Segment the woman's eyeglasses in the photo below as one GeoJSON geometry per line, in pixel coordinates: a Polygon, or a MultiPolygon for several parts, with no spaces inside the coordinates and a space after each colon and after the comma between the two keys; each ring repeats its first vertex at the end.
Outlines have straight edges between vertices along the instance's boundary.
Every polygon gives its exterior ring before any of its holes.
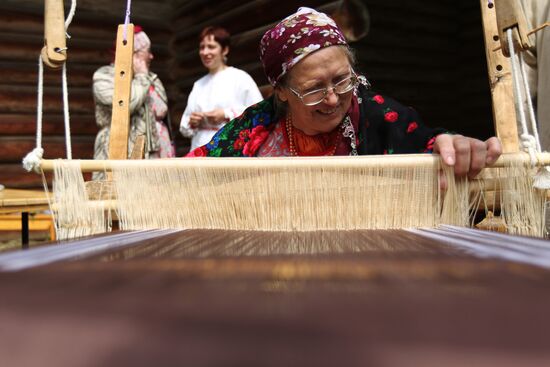
{"type": "Polygon", "coordinates": [[[296,96],[300,98],[303,103],[307,106],[311,106],[316,105],[320,103],[325,99],[328,94],[329,90],[332,90],[335,94],[340,95],[345,94],[351,91],[358,86],[359,82],[357,76],[353,73],[352,75],[342,80],[330,87],[315,90],[302,94],[292,88],[288,87],[296,96]]]}

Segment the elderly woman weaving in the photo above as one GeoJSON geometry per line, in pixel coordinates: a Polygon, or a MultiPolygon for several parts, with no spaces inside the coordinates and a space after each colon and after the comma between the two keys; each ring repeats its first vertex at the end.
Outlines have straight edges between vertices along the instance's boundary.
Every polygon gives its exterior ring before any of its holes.
{"type": "Polygon", "coordinates": [[[233,120],[215,135],[209,143],[190,152],[188,156],[308,156],[386,154],[433,152],[441,154],[445,163],[454,167],[455,174],[474,176],[485,166],[494,163],[501,154],[500,141],[494,137],[484,142],[479,140],[458,135],[445,134],[444,129],[433,129],[424,125],[416,112],[387,97],[368,90],[366,79],[354,71],[354,57],[342,33],[333,20],[323,13],[307,8],[301,8],[294,14],[289,16],[264,34],[260,44],[260,57],[267,77],[274,88],[274,96],[248,108],[241,116],[233,120]]]}

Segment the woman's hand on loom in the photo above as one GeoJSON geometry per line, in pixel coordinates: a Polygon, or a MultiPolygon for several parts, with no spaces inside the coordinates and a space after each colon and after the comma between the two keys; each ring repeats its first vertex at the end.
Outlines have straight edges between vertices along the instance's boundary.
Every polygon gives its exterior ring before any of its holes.
{"type": "Polygon", "coordinates": [[[459,135],[441,134],[435,140],[433,151],[441,156],[446,165],[454,167],[455,176],[467,176],[473,179],[485,167],[493,164],[498,159],[502,152],[501,144],[498,138],[492,137],[485,141],[459,135]]]}

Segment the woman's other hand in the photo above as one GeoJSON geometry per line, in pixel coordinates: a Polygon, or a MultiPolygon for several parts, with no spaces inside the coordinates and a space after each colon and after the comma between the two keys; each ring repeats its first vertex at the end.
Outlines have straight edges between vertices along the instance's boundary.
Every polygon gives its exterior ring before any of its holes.
{"type": "Polygon", "coordinates": [[[484,167],[492,165],[499,157],[502,153],[502,148],[498,138],[492,137],[485,141],[459,135],[441,134],[436,139],[433,149],[434,153],[440,154],[445,164],[454,167],[455,176],[468,176],[470,179],[476,177],[484,167]]]}
{"type": "Polygon", "coordinates": [[[142,52],[135,52],[133,56],[133,70],[134,74],[148,74],[149,70],[149,65],[148,60],[144,57],[142,52]]]}
{"type": "Polygon", "coordinates": [[[205,112],[204,115],[210,124],[214,125],[218,125],[219,124],[227,121],[224,110],[220,108],[207,112],[205,112]]]}
{"type": "Polygon", "coordinates": [[[189,119],[189,126],[194,129],[199,128],[204,119],[204,113],[200,112],[192,112],[189,119]]]}

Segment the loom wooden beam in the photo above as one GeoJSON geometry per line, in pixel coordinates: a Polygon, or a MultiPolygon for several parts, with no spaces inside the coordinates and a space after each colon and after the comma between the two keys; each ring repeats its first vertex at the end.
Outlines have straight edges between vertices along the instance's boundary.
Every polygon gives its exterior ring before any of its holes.
{"type": "Polygon", "coordinates": [[[128,141],[130,121],[130,110],[131,84],[133,77],[133,60],[134,38],[134,28],[133,24],[119,25],[117,34],[115,62],[114,91],[112,105],[112,115],[109,144],[109,159],[127,159],[128,155],[128,141]]]}
{"type": "Polygon", "coordinates": [[[45,7],[44,34],[44,46],[41,52],[43,62],[51,68],[60,68],[66,60],[67,56],[66,51],[66,40],[64,20],[64,15],[63,0],[45,0],[44,5],[45,7]]]}
{"type": "Polygon", "coordinates": [[[501,50],[492,51],[498,46],[500,46],[500,38],[497,23],[497,15],[494,6],[490,6],[487,0],[480,0],[483,23],[485,46],[488,70],[489,81],[493,105],[493,116],[496,135],[500,138],[504,153],[519,152],[519,142],[515,109],[513,91],[513,83],[509,59],[505,57],[501,50]]]}
{"type": "MultiPolygon", "coordinates": [[[[219,168],[224,166],[238,168],[256,168],[260,169],[281,168],[287,168],[291,166],[295,168],[319,168],[342,167],[350,168],[373,167],[379,166],[385,168],[410,167],[438,167],[440,159],[438,154],[402,154],[404,155],[379,156],[375,155],[354,157],[293,157],[231,158],[215,158],[211,157],[201,158],[179,158],[147,160],[78,160],[82,172],[109,171],[116,168],[131,167],[143,167],[171,168],[186,167],[219,168]]],[[[490,167],[504,167],[514,165],[530,165],[530,157],[526,152],[504,154],[490,167]]],[[[544,152],[537,155],[539,166],[550,165],[550,153],[544,152]]],[[[46,172],[54,169],[55,160],[46,160],[41,161],[41,169],[46,172]]]]}
{"type": "Polygon", "coordinates": [[[495,2],[495,6],[497,18],[497,23],[502,51],[505,57],[510,57],[510,52],[506,33],[508,29],[512,29],[512,38],[516,52],[528,50],[531,46],[528,36],[527,23],[525,16],[517,0],[499,0],[495,2]]]}

